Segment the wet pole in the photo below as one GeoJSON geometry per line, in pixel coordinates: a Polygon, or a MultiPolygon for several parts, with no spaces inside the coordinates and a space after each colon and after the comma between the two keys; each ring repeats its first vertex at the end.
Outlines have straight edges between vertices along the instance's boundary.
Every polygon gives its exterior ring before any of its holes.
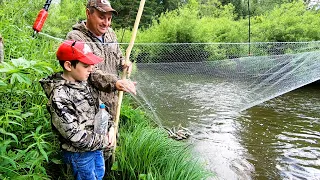
{"type": "MultiPolygon", "coordinates": [[[[126,65],[129,61],[130,54],[133,47],[137,32],[138,28],[138,27],[143,10],[145,2],[145,0],[141,0],[140,3],[139,9],[136,18],[135,23],[133,29],[131,39],[128,47],[126,50],[125,63],[126,65]]],[[[116,114],[115,123],[114,121],[115,127],[113,128],[115,128],[114,132],[115,132],[114,136],[115,138],[115,142],[112,155],[112,162],[115,162],[115,152],[117,143],[117,136],[119,123],[120,113],[123,96],[123,91],[119,91],[118,96],[118,101],[116,114]]],[[[127,70],[125,68],[122,75],[122,78],[123,80],[130,76],[130,74],[127,74],[127,70]]]]}

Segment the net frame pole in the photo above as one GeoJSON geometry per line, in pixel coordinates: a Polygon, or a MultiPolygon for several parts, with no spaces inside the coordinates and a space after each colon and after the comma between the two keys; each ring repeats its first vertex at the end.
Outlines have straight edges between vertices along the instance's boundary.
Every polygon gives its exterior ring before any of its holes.
{"type": "MultiPolygon", "coordinates": [[[[141,0],[135,22],[132,33],[131,39],[128,47],[126,50],[125,63],[129,62],[130,61],[129,58],[133,47],[137,32],[139,24],[143,10],[145,2],[145,0],[141,0]]],[[[115,152],[117,143],[117,138],[120,114],[121,107],[123,96],[123,91],[119,91],[118,94],[118,101],[116,115],[114,125],[115,125],[114,134],[115,142],[112,155],[112,162],[115,162],[115,152]]],[[[127,78],[130,74],[127,74],[127,70],[125,68],[122,75],[122,78],[123,80],[127,78]]]]}
{"type": "Polygon", "coordinates": [[[248,47],[248,56],[251,56],[251,22],[250,18],[251,20],[250,13],[250,0],[248,0],[248,4],[247,2],[248,8],[248,44],[249,42],[248,47]]]}

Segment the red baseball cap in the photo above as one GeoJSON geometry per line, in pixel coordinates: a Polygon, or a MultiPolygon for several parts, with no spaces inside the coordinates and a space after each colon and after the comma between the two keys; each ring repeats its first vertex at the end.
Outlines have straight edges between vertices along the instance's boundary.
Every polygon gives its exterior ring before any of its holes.
{"type": "Polygon", "coordinates": [[[92,65],[96,64],[104,60],[98,56],[94,55],[91,49],[86,43],[79,41],[69,40],[65,40],[59,47],[56,54],[58,60],[65,61],[69,61],[78,60],[83,63],[85,64],[92,65]]]}

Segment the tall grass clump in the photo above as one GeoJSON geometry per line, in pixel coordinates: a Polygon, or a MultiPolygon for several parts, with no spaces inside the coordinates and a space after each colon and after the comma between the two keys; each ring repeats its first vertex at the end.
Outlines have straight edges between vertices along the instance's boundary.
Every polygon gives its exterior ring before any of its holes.
{"type": "Polygon", "coordinates": [[[55,69],[55,65],[51,63],[54,58],[54,54],[55,42],[40,38],[36,39],[31,37],[33,31],[30,25],[43,2],[39,1],[34,1],[34,4],[29,1],[7,1],[5,0],[0,2],[0,33],[4,39],[5,49],[5,57],[4,62],[0,64],[0,97],[1,101],[0,106],[0,179],[50,179],[47,172],[46,166],[52,161],[58,145],[52,140],[54,136],[51,132],[51,126],[49,117],[46,108],[46,97],[42,90],[38,81],[42,77],[52,73],[55,69]]]}
{"type": "Polygon", "coordinates": [[[47,75],[53,71],[50,67],[50,65],[45,62],[30,60],[21,58],[17,59],[11,59],[11,61],[5,62],[0,65],[0,71],[2,75],[0,82],[0,96],[1,100],[0,109],[0,140],[1,144],[0,149],[0,179],[7,178],[21,178],[46,179],[47,177],[45,166],[49,161],[49,157],[55,150],[50,141],[53,136],[50,132],[50,121],[46,111],[46,97],[38,83],[39,78],[44,75],[47,75]]]}
{"type": "Polygon", "coordinates": [[[59,70],[55,55],[57,47],[60,42],[55,39],[50,39],[44,36],[39,35],[32,37],[33,31],[32,26],[37,14],[45,2],[38,0],[32,1],[22,0],[4,0],[0,2],[0,33],[4,39],[5,55],[4,62],[0,64],[0,125],[0,179],[60,179],[64,179],[60,169],[62,169],[61,162],[59,156],[59,145],[51,129],[50,115],[48,113],[46,107],[47,99],[38,81],[42,78],[59,70]]]}

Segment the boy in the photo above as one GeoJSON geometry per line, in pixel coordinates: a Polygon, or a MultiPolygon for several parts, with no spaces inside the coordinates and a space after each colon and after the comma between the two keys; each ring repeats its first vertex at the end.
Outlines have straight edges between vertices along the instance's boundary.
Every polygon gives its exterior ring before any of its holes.
{"type": "MultiPolygon", "coordinates": [[[[105,171],[105,167],[102,149],[113,147],[113,127],[109,128],[109,133],[104,135],[98,134],[94,132],[94,119],[100,103],[98,91],[86,80],[91,76],[97,74],[94,70],[94,65],[102,61],[101,58],[93,54],[89,46],[82,42],[77,41],[67,40],[60,45],[57,52],[57,58],[63,69],[63,73],[57,73],[41,80],[39,80],[48,98],[48,109],[51,115],[53,128],[59,135],[64,162],[71,165],[74,177],[78,180],[85,180],[102,179],[105,171]]],[[[103,81],[99,84],[101,89],[108,89],[113,88],[135,93],[135,84],[126,80],[119,80],[115,81],[112,75],[98,73],[103,81]]]]}

